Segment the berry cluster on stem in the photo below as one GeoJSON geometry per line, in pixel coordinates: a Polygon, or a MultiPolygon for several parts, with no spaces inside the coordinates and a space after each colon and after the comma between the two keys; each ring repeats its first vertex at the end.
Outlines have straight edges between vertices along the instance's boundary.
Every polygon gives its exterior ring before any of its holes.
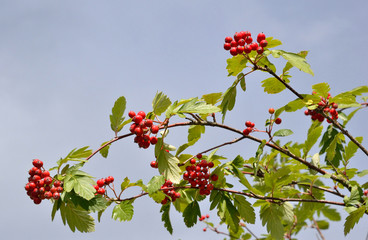
{"type": "Polygon", "coordinates": [[[248,121],[247,122],[246,120],[245,125],[247,128],[243,130],[243,134],[245,135],[249,135],[250,133],[254,131],[255,123],[248,121]]]}
{"type": "MultiPolygon", "coordinates": [[[[312,121],[318,120],[320,122],[324,122],[325,118],[322,113],[323,112],[326,114],[331,116],[331,119],[336,120],[338,119],[338,113],[336,109],[338,108],[338,104],[333,102],[330,103],[329,100],[331,96],[329,92],[327,98],[325,98],[321,96],[321,100],[318,104],[317,108],[313,110],[307,109],[309,110],[305,110],[304,114],[307,116],[311,116],[312,121]]],[[[328,119],[325,120],[329,123],[333,123],[328,119]]],[[[314,91],[312,94],[316,94],[314,91]]]]}
{"type": "Polygon", "coordinates": [[[108,178],[102,178],[96,181],[97,184],[93,186],[95,188],[96,192],[96,194],[104,195],[106,191],[105,186],[109,185],[109,184],[114,182],[114,178],[111,176],[106,177],[108,178]]]}
{"type": "Polygon", "coordinates": [[[197,156],[198,161],[194,158],[190,159],[190,165],[186,166],[186,171],[183,175],[183,179],[188,181],[192,188],[193,187],[198,187],[200,191],[199,190],[200,195],[209,195],[213,189],[214,187],[212,183],[209,183],[209,180],[213,181],[217,181],[218,177],[215,173],[211,175],[209,169],[214,167],[214,163],[213,162],[209,162],[204,159],[201,160],[202,156],[203,155],[199,154],[197,156]]]}
{"type": "Polygon", "coordinates": [[[28,196],[32,199],[35,204],[39,204],[45,199],[50,199],[52,198],[56,200],[60,198],[60,195],[63,191],[62,182],[55,180],[51,177],[49,172],[43,168],[43,162],[38,159],[34,159],[32,163],[33,167],[29,170],[29,174],[28,183],[24,186],[28,196]]]}
{"type": "Polygon", "coordinates": [[[128,114],[130,118],[131,118],[133,122],[130,127],[130,132],[136,135],[135,139],[134,137],[134,142],[137,143],[140,148],[142,148],[147,149],[152,143],[152,145],[156,144],[158,140],[156,136],[150,136],[151,132],[153,134],[157,134],[159,130],[158,126],[153,124],[153,121],[150,119],[146,119],[146,113],[142,111],[138,112],[137,115],[134,111],[130,111],[128,114]]]}
{"type": "Polygon", "coordinates": [[[253,42],[253,38],[251,37],[251,33],[248,31],[240,31],[242,32],[237,32],[235,33],[233,38],[229,36],[225,38],[224,49],[228,51],[230,51],[231,56],[235,56],[239,54],[248,54],[252,52],[252,51],[256,51],[258,54],[262,54],[264,51],[264,49],[268,44],[267,40],[266,42],[266,37],[264,33],[259,33],[257,37],[257,42],[253,42]]]}
{"type": "Polygon", "coordinates": [[[178,198],[181,196],[179,192],[177,192],[173,189],[168,189],[173,187],[173,183],[169,180],[166,180],[164,184],[161,187],[161,188],[166,195],[166,197],[162,200],[161,204],[163,204],[163,205],[170,201],[173,202],[178,198]]]}

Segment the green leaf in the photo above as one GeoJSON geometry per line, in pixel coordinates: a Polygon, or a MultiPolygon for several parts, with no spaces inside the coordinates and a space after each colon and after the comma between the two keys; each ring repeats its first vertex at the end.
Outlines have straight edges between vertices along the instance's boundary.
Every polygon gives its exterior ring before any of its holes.
{"type": "Polygon", "coordinates": [[[199,140],[201,136],[201,134],[204,134],[205,132],[205,127],[201,125],[191,125],[193,126],[189,126],[188,131],[188,142],[193,142],[193,144],[199,140]]]}
{"type": "Polygon", "coordinates": [[[121,129],[122,127],[120,126],[123,122],[125,118],[123,116],[126,106],[126,100],[124,96],[122,96],[116,100],[112,109],[112,113],[110,116],[111,129],[117,134],[121,129]]]}
{"type": "Polygon", "coordinates": [[[273,48],[277,46],[282,45],[282,42],[280,40],[276,39],[275,39],[272,37],[267,37],[266,40],[268,44],[267,45],[268,50],[269,48],[273,48]]]}
{"type": "MultiPolygon", "coordinates": [[[[343,155],[346,162],[353,157],[358,149],[358,146],[353,142],[351,140],[345,148],[345,153],[343,155]]],[[[356,137],[356,140],[360,143],[362,142],[363,138],[364,137],[356,137]]]]}
{"type": "Polygon", "coordinates": [[[320,84],[316,84],[312,86],[313,91],[317,93],[316,94],[317,96],[321,96],[325,98],[327,98],[330,91],[331,90],[328,83],[318,83],[320,84]]]}
{"type": "Polygon", "coordinates": [[[198,101],[198,98],[195,98],[190,101],[182,105],[177,111],[177,113],[191,113],[204,114],[208,114],[218,112],[222,110],[216,106],[209,104],[205,103],[207,102],[198,101]]]}
{"type": "Polygon", "coordinates": [[[124,201],[114,207],[112,214],[112,218],[115,220],[124,221],[129,221],[132,219],[134,212],[134,208],[131,201],[124,201]]]}
{"type": "Polygon", "coordinates": [[[54,202],[52,211],[51,216],[53,222],[56,213],[60,208],[61,203],[62,203],[61,199],[59,199],[54,202]]]}
{"type": "Polygon", "coordinates": [[[239,212],[241,218],[246,222],[253,224],[255,223],[256,218],[255,214],[254,209],[250,203],[246,200],[244,196],[239,195],[235,195],[234,200],[234,205],[239,212]]]}
{"type": "Polygon", "coordinates": [[[344,226],[344,231],[345,237],[350,231],[350,230],[354,228],[355,224],[359,222],[359,221],[363,216],[366,210],[366,207],[364,206],[362,206],[356,210],[352,212],[351,212],[349,216],[347,216],[344,226]]]}
{"type": "Polygon", "coordinates": [[[300,70],[305,72],[314,76],[314,74],[310,67],[310,66],[306,61],[305,57],[301,56],[301,55],[289,52],[286,52],[282,50],[271,50],[271,55],[272,53],[273,57],[278,58],[281,56],[286,60],[292,65],[300,70]]]}
{"type": "Polygon", "coordinates": [[[359,190],[357,186],[353,186],[350,193],[350,197],[346,196],[344,198],[344,202],[346,205],[347,206],[354,206],[360,204],[361,194],[361,190],[359,190]]]}
{"type": "Polygon", "coordinates": [[[323,230],[325,230],[329,228],[329,222],[328,222],[325,220],[319,220],[317,221],[316,221],[319,228],[323,230]]]}
{"type": "Polygon", "coordinates": [[[163,149],[164,150],[159,151],[158,160],[158,167],[159,171],[167,180],[171,180],[174,183],[179,183],[181,179],[180,173],[181,171],[178,165],[179,163],[179,159],[178,159],[169,152],[167,152],[163,149]]]}
{"type": "Polygon", "coordinates": [[[78,149],[76,148],[71,151],[66,157],[57,161],[57,163],[59,167],[63,164],[67,163],[69,161],[76,161],[83,162],[87,161],[86,158],[90,156],[92,154],[92,150],[88,150],[89,146],[86,146],[78,149]]]}
{"type": "Polygon", "coordinates": [[[321,135],[323,127],[322,125],[320,126],[318,126],[312,125],[308,132],[307,141],[306,139],[305,145],[303,150],[304,154],[304,158],[306,156],[313,146],[314,146],[318,139],[321,135]]]}
{"type": "Polygon", "coordinates": [[[173,232],[172,224],[171,224],[169,212],[170,212],[170,206],[172,205],[168,204],[166,204],[162,206],[160,212],[162,212],[162,217],[161,219],[164,223],[165,228],[166,228],[171,235],[173,232]]]}
{"type": "Polygon", "coordinates": [[[90,216],[88,211],[83,210],[81,207],[77,207],[70,203],[69,203],[64,206],[64,207],[60,208],[61,214],[62,216],[63,214],[69,226],[74,233],[76,229],[81,232],[92,232],[95,230],[95,226],[94,219],[90,216]]]}
{"type": "Polygon", "coordinates": [[[227,65],[226,70],[227,68],[229,75],[227,76],[236,76],[245,68],[247,63],[247,59],[242,55],[238,55],[231,58],[227,59],[227,65]]]}
{"type": "Polygon", "coordinates": [[[330,220],[333,221],[340,221],[341,219],[340,213],[335,210],[337,209],[330,208],[330,207],[326,205],[327,206],[324,206],[321,210],[324,216],[330,220]]]}
{"type": "Polygon", "coordinates": [[[153,111],[157,116],[159,116],[164,112],[165,112],[167,108],[171,105],[171,101],[170,100],[166,95],[161,92],[157,92],[154,98],[152,103],[153,111]]]}
{"type": "Polygon", "coordinates": [[[299,99],[295,99],[284,106],[284,110],[287,112],[294,112],[304,107],[305,106],[305,102],[304,104],[303,100],[299,99]]]}
{"type": "MultiPolygon", "coordinates": [[[[110,145],[108,145],[106,146],[99,151],[102,156],[102,157],[107,158],[110,145]]],[[[102,146],[111,141],[107,141],[105,142],[104,142],[100,145],[102,146]]]]}
{"type": "Polygon", "coordinates": [[[240,215],[238,211],[234,206],[230,200],[229,198],[225,198],[223,202],[218,206],[220,206],[219,213],[218,213],[222,220],[225,221],[228,226],[229,230],[233,232],[238,232],[240,219],[240,215]]]}
{"type": "Polygon", "coordinates": [[[281,129],[277,131],[276,131],[273,136],[279,137],[283,137],[288,136],[293,134],[292,130],[288,129],[281,129]]]}
{"type": "Polygon", "coordinates": [[[218,92],[220,93],[214,93],[203,95],[202,98],[207,104],[215,105],[216,104],[221,100],[222,96],[222,92],[218,92]]]}
{"type": "Polygon", "coordinates": [[[153,193],[158,191],[165,182],[165,177],[161,175],[157,176],[155,176],[151,178],[147,185],[147,190],[149,194],[153,193]]]}
{"type": "Polygon", "coordinates": [[[232,110],[235,104],[237,91],[236,90],[236,84],[234,87],[234,85],[229,88],[228,88],[224,94],[224,96],[220,106],[222,110],[223,118],[223,122],[225,117],[227,111],[229,110],[230,111],[232,110]]]}
{"type": "MultiPolygon", "coordinates": [[[[261,82],[265,92],[269,94],[275,94],[281,92],[286,89],[285,85],[280,82],[280,81],[273,77],[272,78],[268,78],[262,81],[261,82]]],[[[287,82],[289,82],[288,80],[287,82]]]]}
{"type": "Polygon", "coordinates": [[[184,221],[185,225],[190,228],[190,227],[195,226],[193,225],[197,223],[197,219],[202,216],[201,215],[200,209],[199,205],[197,201],[194,201],[188,205],[185,209],[183,213],[184,221]]]}
{"type": "Polygon", "coordinates": [[[245,78],[243,73],[241,73],[238,75],[238,79],[240,79],[240,84],[241,88],[245,93],[246,89],[246,85],[245,78]]]}
{"type": "Polygon", "coordinates": [[[73,190],[78,195],[84,198],[84,199],[91,200],[95,196],[94,194],[96,191],[93,186],[95,183],[92,179],[92,177],[88,175],[88,174],[78,170],[73,170],[75,171],[68,172],[64,180],[64,189],[66,192],[70,192],[73,190]]]}
{"type": "Polygon", "coordinates": [[[267,203],[267,205],[263,205],[261,208],[260,213],[260,217],[262,221],[263,226],[267,225],[267,230],[276,240],[280,240],[283,239],[284,232],[284,228],[281,221],[282,213],[277,207],[276,204],[271,204],[267,203]]]}

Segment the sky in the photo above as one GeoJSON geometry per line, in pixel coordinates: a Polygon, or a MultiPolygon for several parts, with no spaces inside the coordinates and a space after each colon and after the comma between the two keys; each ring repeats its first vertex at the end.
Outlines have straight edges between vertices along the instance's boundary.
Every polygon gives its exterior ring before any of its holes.
{"type": "MultiPolygon", "coordinates": [[[[231,55],[222,49],[224,38],[240,31],[250,31],[255,35],[262,32],[284,42],[279,48],[289,52],[310,51],[307,59],[313,69],[315,77],[293,69],[291,85],[300,92],[309,93],[312,85],[321,82],[329,82],[332,96],[368,83],[366,76],[368,31],[366,25],[367,1],[361,0],[350,3],[342,1],[206,1],[165,1],[81,1],[1,0],[0,12],[0,110],[3,116],[0,121],[0,141],[3,157],[2,163],[4,171],[0,175],[2,193],[0,201],[0,230],[4,239],[82,239],[100,239],[104,237],[126,239],[222,239],[220,235],[202,231],[203,223],[187,230],[179,213],[172,212],[171,217],[174,229],[172,237],[164,228],[159,211],[160,205],[147,198],[137,199],[134,204],[135,212],[132,222],[117,222],[111,219],[112,206],[106,210],[101,222],[96,224],[96,232],[87,234],[73,233],[62,224],[58,213],[53,223],[50,216],[52,205],[48,201],[36,206],[25,194],[24,187],[33,158],[40,158],[47,168],[54,166],[58,159],[65,156],[74,148],[89,146],[93,149],[113,137],[109,121],[109,115],[114,102],[121,95],[127,98],[127,110],[150,112],[152,100],[157,91],[162,91],[173,100],[188,98],[214,92],[224,92],[232,83],[235,78],[227,77],[226,60],[231,55]]],[[[111,146],[108,160],[96,155],[84,169],[97,179],[111,175],[121,182],[127,175],[133,182],[141,178],[146,184],[151,177],[157,174],[149,165],[153,157],[152,149],[144,150],[138,149],[131,139],[124,139],[111,146]]],[[[257,73],[246,79],[248,92],[239,94],[235,109],[227,115],[226,123],[240,129],[247,119],[261,126],[268,115],[267,109],[271,107],[278,108],[295,98],[291,93],[268,95],[263,92],[260,81],[269,77],[261,73],[257,73]]],[[[326,239],[364,239],[367,234],[367,216],[344,238],[343,233],[343,221],[331,224],[329,230],[323,232],[326,239]]],[[[304,141],[310,120],[300,111],[285,116],[282,123],[296,133],[293,139],[304,141]]],[[[233,139],[234,135],[215,129],[207,129],[205,137],[193,151],[199,151],[233,139]]],[[[220,149],[218,153],[231,159],[239,154],[247,158],[252,157],[258,144],[244,143],[220,149]]],[[[361,110],[347,126],[351,135],[368,137],[367,110],[361,110]]],[[[186,139],[186,129],[174,129],[168,143],[178,146],[186,139]]],[[[359,152],[351,165],[360,169],[367,167],[367,157],[359,152]]],[[[248,226],[259,236],[265,232],[258,217],[256,225],[248,226]]],[[[300,239],[316,238],[316,230],[309,229],[299,235],[300,239]]],[[[208,211],[209,204],[205,201],[201,204],[203,213],[209,212],[212,220],[217,213],[208,211]]],[[[273,59],[277,66],[282,66],[285,62],[279,59],[273,59]]],[[[347,216],[343,209],[339,208],[343,219],[347,216]]],[[[368,140],[364,138],[363,145],[368,147],[368,140]]]]}

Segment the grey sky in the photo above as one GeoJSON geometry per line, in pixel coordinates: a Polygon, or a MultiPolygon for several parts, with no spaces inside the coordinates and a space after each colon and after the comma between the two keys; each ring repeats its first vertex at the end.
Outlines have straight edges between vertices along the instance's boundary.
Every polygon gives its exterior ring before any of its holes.
{"type": "MultiPolygon", "coordinates": [[[[237,31],[250,30],[254,35],[263,32],[282,41],[281,49],[289,51],[311,50],[307,59],[315,73],[315,77],[293,70],[292,85],[301,92],[310,92],[313,84],[326,81],[331,85],[331,95],[368,83],[366,76],[368,31],[366,26],[368,3],[362,0],[352,2],[338,1],[162,1],[9,1],[1,0],[0,5],[0,108],[2,115],[0,127],[3,171],[0,177],[2,184],[0,230],[4,239],[99,239],[107,237],[113,239],[223,239],[218,234],[202,232],[203,225],[199,224],[188,230],[179,214],[172,212],[171,216],[175,234],[171,237],[163,226],[159,212],[160,206],[147,198],[137,199],[134,205],[135,214],[131,222],[116,222],[110,218],[112,207],[106,210],[101,223],[96,223],[96,232],[88,234],[72,233],[67,226],[63,226],[58,213],[55,222],[50,222],[51,204],[45,201],[37,207],[27,197],[23,188],[33,158],[40,158],[48,168],[75,147],[91,146],[94,150],[103,142],[113,137],[108,118],[114,101],[123,94],[128,100],[127,110],[150,111],[152,99],[157,91],[163,91],[173,100],[198,96],[207,93],[224,91],[231,85],[233,78],[227,78],[226,60],[230,55],[222,49],[223,39],[237,31]]],[[[114,144],[110,149],[110,157],[106,160],[97,155],[85,169],[97,178],[113,175],[118,182],[127,176],[133,181],[143,178],[145,184],[156,172],[148,166],[153,156],[152,150],[139,150],[130,138],[114,144]]],[[[269,76],[257,73],[247,79],[247,92],[238,96],[235,110],[227,114],[227,123],[241,129],[245,121],[250,120],[262,126],[269,107],[278,108],[295,97],[288,93],[274,96],[264,94],[259,82],[269,76]]],[[[309,119],[302,116],[302,110],[283,118],[283,124],[294,130],[296,139],[301,140],[306,136],[306,129],[299,127],[309,125],[309,119]]],[[[220,136],[229,141],[235,136],[207,128],[208,135],[194,151],[199,151],[221,143],[220,136]]],[[[367,137],[368,129],[366,122],[368,112],[364,110],[356,115],[357,119],[348,124],[348,129],[353,135],[367,137]]],[[[254,155],[255,144],[246,142],[245,146],[232,146],[219,150],[219,154],[234,157],[238,154],[248,157],[254,155]]],[[[346,239],[364,239],[367,233],[367,219],[365,216],[346,239]]],[[[330,230],[324,232],[327,239],[343,239],[343,222],[331,223],[330,230]]],[[[181,136],[168,138],[171,144],[178,145],[185,140],[185,130],[175,130],[181,136]]],[[[359,153],[353,165],[358,168],[367,168],[366,157],[359,153]]],[[[317,235],[313,229],[299,235],[300,239],[312,239],[317,235]]],[[[259,236],[264,232],[258,217],[257,225],[249,227],[259,236]]],[[[208,203],[202,202],[202,213],[208,212],[208,203]]],[[[364,139],[363,145],[368,146],[368,140],[364,139]]],[[[343,219],[347,215],[341,209],[343,219]]],[[[212,220],[216,212],[211,212],[212,220]]],[[[274,60],[283,64],[282,60],[274,60]]]]}

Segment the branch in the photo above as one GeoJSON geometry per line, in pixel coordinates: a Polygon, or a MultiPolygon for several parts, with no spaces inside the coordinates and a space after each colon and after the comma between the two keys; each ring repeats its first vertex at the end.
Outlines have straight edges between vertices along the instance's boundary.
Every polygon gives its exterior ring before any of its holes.
{"type": "MultiPolygon", "coordinates": [[[[269,68],[266,66],[262,67],[257,65],[254,65],[254,68],[263,71],[267,72],[273,76],[279,81],[287,88],[299,98],[303,100],[305,98],[300,94],[288,84],[274,72],[269,68]]],[[[353,142],[368,156],[368,150],[363,147],[353,136],[349,134],[347,130],[342,127],[337,121],[331,119],[330,117],[323,113],[324,117],[325,117],[331,121],[333,125],[337,128],[353,142]]]]}

